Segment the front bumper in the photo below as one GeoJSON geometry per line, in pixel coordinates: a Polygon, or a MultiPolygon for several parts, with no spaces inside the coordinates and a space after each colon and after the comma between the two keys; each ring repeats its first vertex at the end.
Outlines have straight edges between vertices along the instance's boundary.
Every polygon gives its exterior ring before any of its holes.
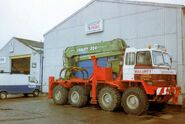
{"type": "Polygon", "coordinates": [[[178,98],[180,94],[181,90],[180,87],[157,87],[156,90],[156,94],[155,92],[157,98],[158,97],[162,97],[161,101],[163,102],[167,102],[171,99],[173,104],[178,104],[178,98]]]}
{"type": "Polygon", "coordinates": [[[180,90],[180,88],[178,87],[158,87],[156,90],[156,95],[172,95],[177,94],[180,90]]]}

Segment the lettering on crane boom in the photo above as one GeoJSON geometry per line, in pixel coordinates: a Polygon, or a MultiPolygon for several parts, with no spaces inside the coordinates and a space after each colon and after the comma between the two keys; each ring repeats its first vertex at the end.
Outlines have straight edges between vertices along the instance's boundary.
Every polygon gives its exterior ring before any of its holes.
{"type": "Polygon", "coordinates": [[[83,53],[89,51],[93,51],[97,49],[97,46],[93,46],[89,47],[81,48],[77,49],[77,52],[81,53],[82,51],[83,53]]]}

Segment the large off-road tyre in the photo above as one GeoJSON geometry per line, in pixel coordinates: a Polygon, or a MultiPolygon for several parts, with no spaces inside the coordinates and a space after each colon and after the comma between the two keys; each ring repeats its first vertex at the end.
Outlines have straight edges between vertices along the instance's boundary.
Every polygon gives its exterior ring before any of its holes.
{"type": "Polygon", "coordinates": [[[37,89],[35,90],[34,90],[32,94],[33,94],[34,97],[38,97],[40,93],[41,92],[37,89]]]}
{"type": "Polygon", "coordinates": [[[100,89],[98,96],[98,99],[99,105],[102,109],[106,111],[110,111],[110,112],[115,110],[120,107],[121,100],[121,96],[119,91],[117,89],[110,87],[102,87],[104,88],[100,89]]]}
{"type": "Polygon", "coordinates": [[[133,87],[129,88],[123,93],[121,101],[121,104],[124,110],[127,114],[138,115],[145,114],[143,113],[147,112],[149,105],[148,99],[145,92],[140,88],[136,87],[133,87]]]}
{"type": "Polygon", "coordinates": [[[89,92],[88,94],[88,89],[86,87],[82,86],[74,86],[70,89],[69,93],[68,98],[70,104],[75,107],[82,107],[86,105],[87,104],[89,95],[88,96],[89,92]]]}
{"type": "Polygon", "coordinates": [[[52,95],[54,103],[59,105],[63,105],[67,103],[68,99],[68,89],[62,86],[59,85],[54,87],[52,95]]]}
{"type": "Polygon", "coordinates": [[[7,99],[7,92],[0,92],[0,99],[5,100],[3,99],[7,99]]]}

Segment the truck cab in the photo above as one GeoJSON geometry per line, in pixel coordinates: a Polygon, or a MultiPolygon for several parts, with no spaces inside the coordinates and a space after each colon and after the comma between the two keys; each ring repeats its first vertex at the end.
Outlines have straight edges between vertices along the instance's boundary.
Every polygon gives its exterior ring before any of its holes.
{"type": "Polygon", "coordinates": [[[176,71],[172,69],[171,70],[172,60],[169,55],[166,51],[165,48],[160,46],[161,45],[157,45],[157,47],[152,48],[150,47],[143,49],[127,48],[125,52],[123,68],[123,80],[142,80],[146,82],[147,84],[152,85],[159,86],[157,85],[164,86],[171,86],[171,85],[175,86],[176,84],[176,71]]]}

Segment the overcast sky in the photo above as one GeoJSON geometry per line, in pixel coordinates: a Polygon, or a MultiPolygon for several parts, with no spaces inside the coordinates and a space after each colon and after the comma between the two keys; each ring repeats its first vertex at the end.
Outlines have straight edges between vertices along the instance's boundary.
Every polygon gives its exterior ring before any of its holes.
{"type": "MultiPolygon", "coordinates": [[[[0,0],[0,48],[1,48],[13,37],[20,37],[39,41],[43,40],[43,34],[72,14],[86,4],[92,0],[0,0]]],[[[185,0],[134,0],[137,1],[143,1],[160,2],[169,3],[184,4],[185,6],[185,0]]]]}

